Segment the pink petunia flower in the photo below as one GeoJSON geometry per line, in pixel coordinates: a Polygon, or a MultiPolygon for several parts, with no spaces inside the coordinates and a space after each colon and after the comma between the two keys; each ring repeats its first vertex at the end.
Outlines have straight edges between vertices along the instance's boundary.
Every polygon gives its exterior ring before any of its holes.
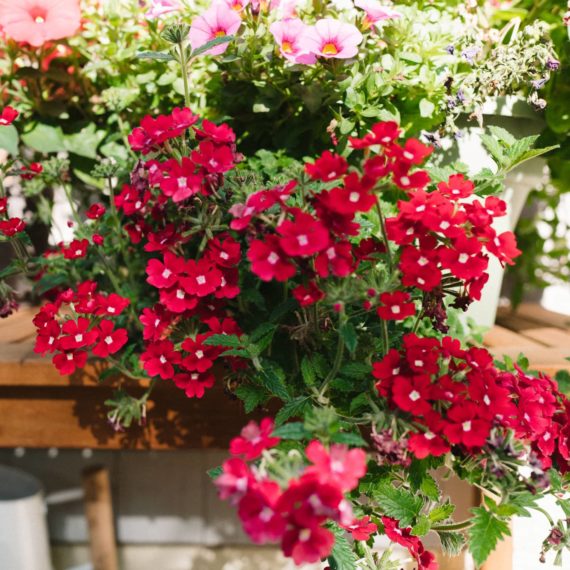
{"type": "Polygon", "coordinates": [[[149,19],[156,19],[164,15],[178,11],[182,8],[179,0],[151,0],[150,6],[148,10],[145,15],[149,19]]]}
{"type": "Polygon", "coordinates": [[[373,24],[386,20],[399,18],[402,16],[399,12],[388,6],[383,5],[376,0],[355,0],[355,6],[364,10],[366,14],[365,19],[365,26],[368,27],[373,24]]]}
{"type": "Polygon", "coordinates": [[[317,21],[303,36],[301,42],[301,46],[306,52],[313,53],[318,56],[326,58],[331,58],[346,59],[354,57],[358,51],[358,46],[364,38],[360,32],[354,25],[330,18],[326,18],[317,21]]]}
{"type": "Polygon", "coordinates": [[[15,2],[11,0],[0,0],[0,26],[7,36],[19,42],[24,42],[36,47],[43,45],[46,41],[62,39],[73,35],[79,29],[81,14],[78,0],[19,0],[15,2]]]}
{"type": "Polygon", "coordinates": [[[316,62],[316,54],[310,53],[303,49],[303,37],[310,28],[298,18],[292,18],[274,22],[270,27],[270,31],[279,47],[281,55],[293,63],[308,64],[312,64],[316,62]]]}
{"type": "MultiPolygon", "coordinates": [[[[202,14],[194,19],[190,29],[189,36],[190,44],[194,50],[217,38],[235,34],[241,25],[241,18],[235,11],[223,3],[213,5],[202,14]]],[[[225,52],[229,43],[224,43],[207,50],[205,53],[213,55],[219,55],[225,52]]]]}

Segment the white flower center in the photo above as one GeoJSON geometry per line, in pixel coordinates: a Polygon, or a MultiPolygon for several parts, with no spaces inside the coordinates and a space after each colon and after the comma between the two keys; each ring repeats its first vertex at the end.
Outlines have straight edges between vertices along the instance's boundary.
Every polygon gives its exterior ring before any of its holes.
{"type": "Polygon", "coordinates": [[[468,432],[471,431],[472,427],[472,422],[470,421],[466,421],[462,423],[462,428],[464,432],[468,432]]]}
{"type": "Polygon", "coordinates": [[[449,228],[450,227],[450,223],[447,221],[442,221],[440,224],[440,229],[445,230],[449,228]]]}
{"type": "Polygon", "coordinates": [[[490,405],[491,401],[488,395],[486,394],[483,398],[484,403],[488,406],[490,405]]]}
{"type": "Polygon", "coordinates": [[[469,257],[467,254],[463,253],[461,253],[458,258],[458,262],[462,264],[464,264],[468,261],[469,257]]]}
{"type": "Polygon", "coordinates": [[[358,192],[351,192],[349,196],[349,201],[353,203],[355,203],[359,201],[360,196],[358,192]]]}
{"type": "Polygon", "coordinates": [[[224,260],[228,260],[229,258],[229,254],[224,251],[223,250],[220,254],[220,258],[224,260]]]}
{"type": "Polygon", "coordinates": [[[81,334],[77,334],[75,337],[75,341],[78,343],[82,342],[83,340],[83,335],[81,334]]]}
{"type": "Polygon", "coordinates": [[[195,355],[197,359],[202,359],[204,356],[204,354],[202,350],[199,350],[195,352],[195,355]]]}
{"type": "Polygon", "coordinates": [[[297,238],[298,243],[300,246],[304,246],[308,245],[309,241],[307,236],[305,235],[299,235],[297,238]]]}
{"type": "Polygon", "coordinates": [[[414,364],[416,367],[420,367],[424,366],[424,362],[421,360],[416,360],[415,359],[414,364]]]}
{"type": "Polygon", "coordinates": [[[187,178],[185,177],[181,177],[177,179],[178,188],[182,190],[183,189],[187,188],[187,178]]]}
{"type": "Polygon", "coordinates": [[[429,263],[429,260],[423,256],[418,259],[418,264],[423,267],[429,263]]]}
{"type": "Polygon", "coordinates": [[[409,399],[414,402],[418,400],[421,396],[419,392],[417,390],[413,390],[409,395],[409,399]]]}
{"type": "Polygon", "coordinates": [[[397,305],[395,305],[391,307],[391,312],[394,314],[400,314],[401,312],[401,307],[397,305]]]}
{"type": "Polygon", "coordinates": [[[206,282],[207,281],[205,276],[201,275],[197,276],[199,277],[196,277],[196,281],[198,284],[199,285],[204,285],[206,282]]]}
{"type": "Polygon", "coordinates": [[[165,355],[161,355],[159,359],[159,361],[161,364],[165,364],[167,361],[167,359],[163,356],[165,355]]]}
{"type": "Polygon", "coordinates": [[[113,344],[113,340],[111,336],[107,336],[104,340],[104,342],[108,345],[109,345],[113,344]]]}
{"type": "Polygon", "coordinates": [[[69,361],[73,360],[73,355],[72,353],[68,353],[66,356],[67,360],[69,361]]]}
{"type": "Polygon", "coordinates": [[[400,179],[401,186],[409,186],[411,181],[410,182],[410,178],[406,176],[405,176],[400,179]]]}
{"type": "Polygon", "coordinates": [[[184,299],[185,297],[185,292],[183,290],[179,289],[176,291],[176,295],[177,299],[184,299]]]}
{"type": "Polygon", "coordinates": [[[404,158],[406,158],[407,160],[411,160],[415,157],[414,156],[411,152],[407,151],[406,150],[403,154],[404,158]]]}
{"type": "Polygon", "coordinates": [[[172,275],[172,272],[168,269],[164,269],[164,271],[162,273],[162,278],[167,279],[172,275]]]}
{"type": "Polygon", "coordinates": [[[271,265],[275,265],[279,260],[279,256],[275,252],[271,252],[269,256],[267,258],[268,263],[271,265]]]}
{"type": "Polygon", "coordinates": [[[418,276],[417,282],[421,285],[425,284],[426,282],[423,278],[419,277],[418,276]]]}

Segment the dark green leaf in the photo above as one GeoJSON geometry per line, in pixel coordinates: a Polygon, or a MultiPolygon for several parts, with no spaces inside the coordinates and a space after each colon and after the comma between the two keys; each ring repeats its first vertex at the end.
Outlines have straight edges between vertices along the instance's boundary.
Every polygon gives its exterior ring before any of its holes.
{"type": "Polygon", "coordinates": [[[210,41],[196,49],[191,52],[191,57],[194,58],[205,53],[206,52],[215,47],[229,42],[233,40],[234,36],[229,35],[225,36],[221,36],[210,41]]]}
{"type": "Polygon", "coordinates": [[[365,440],[358,434],[350,432],[339,432],[332,435],[331,440],[336,443],[340,443],[353,446],[362,447],[366,447],[367,445],[365,440]]]}
{"type": "Polygon", "coordinates": [[[342,325],[339,331],[339,335],[340,334],[348,351],[352,353],[355,351],[357,345],[358,339],[354,325],[348,322],[342,325]]]}
{"type": "Polygon", "coordinates": [[[309,437],[310,433],[306,430],[302,422],[292,422],[290,423],[284,424],[276,428],[273,433],[274,437],[279,437],[283,439],[296,440],[301,440],[309,437]]]}
{"type": "Polygon", "coordinates": [[[265,388],[270,391],[270,392],[284,401],[290,401],[290,396],[285,381],[285,375],[282,369],[278,367],[267,367],[259,372],[260,379],[265,388]]]}
{"type": "Polygon", "coordinates": [[[332,570],[356,570],[356,564],[357,558],[346,538],[345,532],[339,527],[331,524],[329,527],[335,536],[335,541],[332,552],[327,561],[331,569],[332,570]]]}
{"type": "Polygon", "coordinates": [[[374,495],[377,500],[382,511],[388,516],[394,518],[399,521],[401,528],[411,526],[423,507],[423,500],[419,497],[414,495],[411,491],[385,484],[375,490],[374,495]]]}
{"type": "Polygon", "coordinates": [[[267,395],[265,391],[259,387],[248,385],[242,385],[237,388],[235,392],[238,397],[243,401],[245,412],[250,413],[262,403],[266,399],[267,395]]]}
{"type": "Polygon", "coordinates": [[[510,535],[510,530],[507,522],[500,519],[493,513],[482,507],[477,507],[470,509],[473,514],[473,525],[468,529],[469,543],[469,549],[477,566],[482,565],[503,537],[510,535]]]}
{"type": "Polygon", "coordinates": [[[206,339],[204,342],[205,345],[212,346],[219,346],[237,348],[243,346],[240,338],[235,335],[223,334],[214,334],[206,339]]]}
{"type": "Polygon", "coordinates": [[[304,413],[310,404],[310,398],[307,396],[302,396],[293,399],[286,403],[284,405],[277,414],[275,420],[276,425],[279,426],[292,417],[301,417],[304,413]]]}
{"type": "Polygon", "coordinates": [[[368,364],[359,362],[349,362],[342,366],[339,372],[341,375],[356,379],[363,378],[371,374],[371,368],[368,364]]]}
{"type": "Polygon", "coordinates": [[[316,378],[316,374],[313,365],[309,356],[304,356],[301,362],[301,373],[304,381],[307,386],[311,386],[315,384],[316,378]]]}
{"type": "Polygon", "coordinates": [[[223,472],[223,470],[222,466],[218,466],[207,470],[207,475],[213,480],[217,479],[223,472]]]}

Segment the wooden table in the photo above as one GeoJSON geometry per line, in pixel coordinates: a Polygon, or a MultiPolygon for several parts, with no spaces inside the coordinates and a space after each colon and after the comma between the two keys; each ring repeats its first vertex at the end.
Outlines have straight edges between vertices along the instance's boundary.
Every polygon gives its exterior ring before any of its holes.
{"type": "MultiPolygon", "coordinates": [[[[116,433],[106,421],[104,401],[112,394],[112,386],[97,381],[98,371],[93,366],[78,374],[62,378],[48,359],[42,359],[33,353],[34,329],[30,321],[34,312],[31,308],[25,308],[0,323],[0,447],[121,449],[226,448],[229,441],[247,421],[240,403],[230,398],[220,385],[207,392],[202,400],[188,399],[168,382],[159,385],[151,397],[148,425],[123,433],[116,433]]],[[[560,369],[570,370],[570,317],[547,311],[536,305],[523,304],[515,314],[500,312],[497,325],[485,335],[485,343],[498,359],[506,354],[515,360],[521,352],[526,355],[532,368],[553,375],[560,369]]],[[[479,499],[475,492],[464,485],[452,484],[445,489],[460,505],[457,515],[460,519],[479,499]]],[[[483,570],[507,570],[512,567],[512,544],[506,540],[485,565],[483,570]]],[[[446,559],[441,563],[441,570],[463,570],[463,561],[446,559]]]]}

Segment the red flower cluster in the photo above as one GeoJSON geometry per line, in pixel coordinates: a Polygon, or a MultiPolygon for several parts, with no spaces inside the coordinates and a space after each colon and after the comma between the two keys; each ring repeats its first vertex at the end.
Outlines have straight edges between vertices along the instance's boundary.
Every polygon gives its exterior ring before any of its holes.
{"type": "Polygon", "coordinates": [[[379,362],[374,363],[373,374],[378,381],[376,385],[379,395],[386,398],[393,407],[407,414],[419,429],[408,438],[408,449],[418,458],[443,455],[455,445],[469,451],[476,451],[486,444],[493,428],[513,430],[518,438],[531,443],[543,466],[548,467],[552,464],[551,456],[558,452],[563,459],[568,459],[567,436],[561,433],[561,427],[569,420],[567,399],[558,392],[554,382],[546,377],[533,378],[519,370],[515,373],[499,371],[494,365],[492,355],[483,348],[462,349],[458,341],[446,336],[440,341],[434,338],[421,338],[412,333],[403,336],[403,348],[401,352],[393,349],[379,362]]]}
{"type": "Polygon", "coordinates": [[[417,570],[438,570],[439,566],[433,553],[429,551],[425,550],[423,543],[418,537],[413,535],[411,527],[400,529],[398,520],[388,517],[382,517],[382,523],[386,534],[391,541],[402,546],[407,549],[412,557],[414,558],[417,565],[417,570]]]}
{"type": "Polygon", "coordinates": [[[53,363],[61,374],[70,374],[85,366],[90,352],[100,358],[106,358],[122,349],[129,339],[125,328],[117,328],[112,319],[122,313],[129,304],[129,300],[115,294],[107,295],[97,292],[97,283],[90,281],[80,283],[76,291],[68,290],[58,295],[56,301],[43,306],[33,320],[37,330],[37,335],[34,351],[40,354],[53,354],[53,363]],[[72,306],[77,317],[70,315],[65,306],[72,306]]]}
{"type": "MultiPolygon", "coordinates": [[[[350,450],[344,445],[333,445],[327,450],[319,441],[313,441],[306,447],[306,456],[311,463],[299,474],[293,474],[288,481],[275,482],[263,471],[250,466],[241,458],[235,457],[224,462],[222,474],[215,481],[221,497],[237,505],[238,513],[245,531],[255,543],[280,542],[284,554],[292,558],[296,564],[317,562],[331,553],[334,542],[334,534],[323,526],[326,521],[334,521],[351,530],[357,539],[366,540],[377,527],[366,520],[359,521],[355,520],[345,494],[357,487],[359,481],[366,473],[366,453],[361,449],[350,450]]],[[[265,450],[277,445],[279,439],[271,436],[274,421],[266,417],[258,427],[253,421],[242,431],[242,435],[231,443],[231,452],[235,455],[242,455],[247,460],[255,459],[265,450]]]]}

